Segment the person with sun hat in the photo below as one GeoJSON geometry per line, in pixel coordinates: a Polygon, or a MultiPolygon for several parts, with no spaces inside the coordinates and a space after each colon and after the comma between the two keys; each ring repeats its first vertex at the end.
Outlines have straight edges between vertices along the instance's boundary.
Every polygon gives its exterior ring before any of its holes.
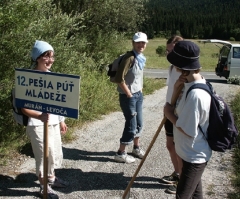
{"type": "Polygon", "coordinates": [[[202,199],[203,197],[201,178],[205,168],[212,154],[212,151],[208,144],[208,143],[200,129],[198,128],[199,124],[204,132],[206,132],[209,122],[209,115],[211,99],[210,95],[205,91],[201,89],[195,89],[191,90],[186,99],[186,94],[189,88],[194,84],[199,83],[206,84],[206,80],[201,76],[200,72],[201,66],[199,61],[200,53],[199,47],[193,42],[184,40],[185,41],[180,41],[175,45],[173,49],[167,56],[168,60],[186,80],[185,84],[181,81],[177,81],[174,86],[174,90],[173,95],[175,95],[178,89],[183,83],[184,85],[182,92],[179,96],[175,107],[166,102],[164,109],[164,113],[169,120],[173,123],[173,130],[176,154],[182,159],[182,168],[176,190],[176,199],[202,199]]]}

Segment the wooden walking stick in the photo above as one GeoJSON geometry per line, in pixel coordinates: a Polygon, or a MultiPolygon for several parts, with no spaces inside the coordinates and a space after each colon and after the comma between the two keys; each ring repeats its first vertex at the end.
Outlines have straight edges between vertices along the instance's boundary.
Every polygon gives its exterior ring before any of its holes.
{"type": "MultiPolygon", "coordinates": [[[[130,189],[132,185],[144,162],[150,151],[158,136],[161,130],[167,119],[165,116],[164,117],[161,122],[154,136],[145,153],[145,154],[140,163],[132,178],[124,192],[123,196],[121,197],[124,199],[129,199],[130,193],[130,189]]],[[[173,95],[171,100],[171,104],[175,104],[176,100],[177,102],[178,97],[182,90],[183,86],[182,84],[178,89],[175,95],[173,95]]]]}
{"type": "Polygon", "coordinates": [[[44,187],[43,198],[46,199],[48,198],[47,188],[48,186],[48,159],[49,155],[48,146],[48,122],[44,122],[44,187]]]}

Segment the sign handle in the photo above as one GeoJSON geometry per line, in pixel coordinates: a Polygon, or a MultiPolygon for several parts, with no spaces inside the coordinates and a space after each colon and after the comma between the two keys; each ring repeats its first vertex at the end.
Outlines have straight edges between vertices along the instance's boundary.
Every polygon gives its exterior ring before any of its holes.
{"type": "Polygon", "coordinates": [[[47,188],[48,186],[48,159],[49,155],[48,148],[48,122],[44,122],[44,189],[43,198],[46,199],[48,198],[47,188]]]}

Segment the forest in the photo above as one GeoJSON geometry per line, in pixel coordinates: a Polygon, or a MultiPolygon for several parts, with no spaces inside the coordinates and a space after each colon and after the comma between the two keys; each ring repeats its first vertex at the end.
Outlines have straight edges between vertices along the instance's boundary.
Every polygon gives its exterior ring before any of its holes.
{"type": "Polygon", "coordinates": [[[145,8],[147,13],[145,21],[143,26],[145,27],[149,35],[153,37],[158,37],[163,35],[176,34],[181,34],[184,38],[199,39],[205,39],[212,38],[226,40],[240,40],[240,17],[239,13],[240,5],[240,1],[234,0],[203,0],[199,1],[185,0],[177,1],[179,0],[149,0],[145,2],[145,8]]]}

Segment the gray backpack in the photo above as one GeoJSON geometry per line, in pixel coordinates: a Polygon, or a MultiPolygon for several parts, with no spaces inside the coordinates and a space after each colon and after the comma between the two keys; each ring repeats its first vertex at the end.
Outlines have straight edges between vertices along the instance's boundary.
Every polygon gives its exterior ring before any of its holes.
{"type": "Polygon", "coordinates": [[[115,82],[115,78],[118,68],[118,67],[121,62],[123,58],[127,53],[132,52],[133,56],[134,56],[134,60],[132,64],[131,65],[132,68],[135,62],[135,59],[136,57],[134,52],[133,51],[129,51],[127,52],[126,53],[121,55],[117,58],[110,64],[108,65],[108,69],[107,74],[110,78],[110,81],[114,83],[117,83],[115,82]]]}

